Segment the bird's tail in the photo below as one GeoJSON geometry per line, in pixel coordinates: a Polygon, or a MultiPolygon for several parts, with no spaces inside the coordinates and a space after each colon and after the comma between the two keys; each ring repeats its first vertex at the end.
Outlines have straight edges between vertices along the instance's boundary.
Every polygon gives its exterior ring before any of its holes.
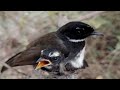
{"type": "MultiPolygon", "coordinates": [[[[14,61],[16,58],[17,57],[21,54],[21,52],[15,55],[5,62],[7,64],[12,67],[17,66],[14,61]]],[[[3,66],[1,70],[1,74],[2,73],[8,69],[7,67],[3,66]]]]}
{"type": "Polygon", "coordinates": [[[1,70],[1,74],[2,73],[8,69],[7,67],[3,66],[1,70]]]}

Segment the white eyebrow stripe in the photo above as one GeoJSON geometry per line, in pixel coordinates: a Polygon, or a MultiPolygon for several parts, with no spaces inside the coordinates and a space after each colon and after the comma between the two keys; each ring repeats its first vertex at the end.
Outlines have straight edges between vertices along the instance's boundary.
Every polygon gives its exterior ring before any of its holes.
{"type": "Polygon", "coordinates": [[[53,52],[49,53],[49,57],[56,57],[60,55],[60,53],[56,51],[55,52],[51,53],[53,52]]]}

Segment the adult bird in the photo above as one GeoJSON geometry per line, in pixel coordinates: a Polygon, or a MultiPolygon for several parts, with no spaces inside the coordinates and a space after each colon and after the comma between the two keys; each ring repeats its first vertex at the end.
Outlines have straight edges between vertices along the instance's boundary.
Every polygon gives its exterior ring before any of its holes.
{"type": "MultiPolygon", "coordinates": [[[[104,35],[101,33],[95,32],[94,28],[87,24],[79,21],[74,21],[66,24],[59,28],[56,32],[52,32],[45,35],[41,37],[40,37],[32,42],[27,46],[26,50],[23,51],[10,58],[6,63],[12,67],[18,66],[29,65],[36,65],[36,61],[41,57],[40,55],[41,51],[49,48],[50,49],[55,49],[64,55],[64,59],[60,61],[59,65],[61,69],[60,68],[60,72],[62,72],[65,70],[61,67],[63,67],[68,71],[73,71],[80,68],[84,68],[88,66],[86,61],[84,60],[85,50],[85,39],[90,36],[95,35],[104,35]]],[[[3,72],[5,69],[5,67],[3,67],[1,71],[3,72]]],[[[38,62],[37,62],[38,64],[40,63],[38,62]]]]}

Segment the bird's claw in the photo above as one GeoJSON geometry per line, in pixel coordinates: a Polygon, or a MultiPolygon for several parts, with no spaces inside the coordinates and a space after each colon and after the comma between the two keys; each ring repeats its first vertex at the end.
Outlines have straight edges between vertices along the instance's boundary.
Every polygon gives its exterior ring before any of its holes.
{"type": "Polygon", "coordinates": [[[69,63],[68,62],[65,66],[67,72],[68,71],[73,72],[78,69],[80,68],[76,68],[74,67],[69,63]]]}

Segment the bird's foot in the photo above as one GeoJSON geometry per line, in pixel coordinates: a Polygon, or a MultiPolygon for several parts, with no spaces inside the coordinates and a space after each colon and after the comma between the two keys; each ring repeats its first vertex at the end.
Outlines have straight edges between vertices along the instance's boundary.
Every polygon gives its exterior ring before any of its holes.
{"type": "Polygon", "coordinates": [[[74,72],[76,72],[74,71],[80,68],[77,68],[73,67],[70,63],[68,63],[65,65],[66,71],[69,71],[73,73],[74,72]]]}

